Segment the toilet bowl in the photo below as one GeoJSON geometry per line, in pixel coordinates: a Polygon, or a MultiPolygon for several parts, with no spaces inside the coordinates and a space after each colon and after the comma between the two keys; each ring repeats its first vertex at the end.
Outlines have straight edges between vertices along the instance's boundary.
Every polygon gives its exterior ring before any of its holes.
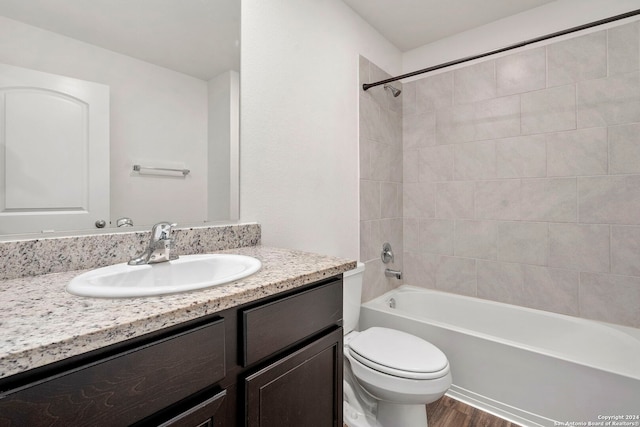
{"type": "Polygon", "coordinates": [[[358,267],[344,274],[344,324],[345,332],[344,343],[345,371],[344,422],[351,427],[377,426],[386,427],[396,426],[411,427],[427,427],[426,405],[442,397],[451,384],[451,375],[448,361],[443,352],[430,343],[420,338],[404,332],[387,328],[373,327],[363,331],[355,331],[359,314],[364,264],[358,262],[358,267]]]}

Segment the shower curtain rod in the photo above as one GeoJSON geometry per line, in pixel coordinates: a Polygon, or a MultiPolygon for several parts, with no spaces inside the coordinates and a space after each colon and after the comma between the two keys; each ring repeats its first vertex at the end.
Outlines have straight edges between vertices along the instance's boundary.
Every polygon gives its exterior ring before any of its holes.
{"type": "Polygon", "coordinates": [[[362,85],[364,92],[370,88],[432,71],[467,62],[510,50],[518,48],[534,43],[594,27],[619,20],[640,14],[640,8],[632,11],[589,23],[567,29],[514,44],[484,53],[467,57],[433,66],[380,81],[372,83],[366,83],[362,85]]]}

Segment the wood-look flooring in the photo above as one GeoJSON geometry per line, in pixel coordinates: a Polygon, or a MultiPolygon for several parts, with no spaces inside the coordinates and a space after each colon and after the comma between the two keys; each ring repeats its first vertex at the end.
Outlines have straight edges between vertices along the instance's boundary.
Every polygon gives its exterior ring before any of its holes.
{"type": "MultiPolygon", "coordinates": [[[[520,426],[490,414],[451,398],[444,396],[437,401],[427,405],[427,417],[429,427],[518,427],[520,426]]],[[[410,427],[408,426],[397,426],[400,427],[410,427]]],[[[344,427],[347,427],[345,423],[344,427]]]]}
{"type": "Polygon", "coordinates": [[[451,398],[444,396],[437,401],[427,405],[427,417],[429,427],[519,427],[518,425],[482,411],[478,409],[451,398]]]}

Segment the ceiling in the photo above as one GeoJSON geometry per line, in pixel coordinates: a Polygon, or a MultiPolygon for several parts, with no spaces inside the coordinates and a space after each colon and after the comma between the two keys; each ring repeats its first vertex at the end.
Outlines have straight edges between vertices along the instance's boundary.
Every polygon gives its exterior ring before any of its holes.
{"type": "Polygon", "coordinates": [[[342,0],[400,50],[404,52],[449,36],[484,25],[497,20],[549,3],[555,0],[342,0]]]}
{"type": "Polygon", "coordinates": [[[206,80],[230,69],[240,71],[240,0],[0,0],[0,15],[168,68],[206,80]]]}
{"type": "MultiPolygon", "coordinates": [[[[0,15],[165,67],[206,80],[230,69],[240,70],[240,0],[0,0],[0,15]]],[[[540,6],[554,0],[343,0],[358,14],[403,52],[464,31],[540,6]]]]}

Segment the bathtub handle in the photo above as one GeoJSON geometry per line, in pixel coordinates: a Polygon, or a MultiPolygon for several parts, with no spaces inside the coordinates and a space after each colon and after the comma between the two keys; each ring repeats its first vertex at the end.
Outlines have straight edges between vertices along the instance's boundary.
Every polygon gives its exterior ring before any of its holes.
{"type": "Polygon", "coordinates": [[[382,260],[384,264],[386,264],[390,262],[394,262],[394,256],[390,243],[386,242],[383,246],[381,254],[381,260],[382,260]]]}

